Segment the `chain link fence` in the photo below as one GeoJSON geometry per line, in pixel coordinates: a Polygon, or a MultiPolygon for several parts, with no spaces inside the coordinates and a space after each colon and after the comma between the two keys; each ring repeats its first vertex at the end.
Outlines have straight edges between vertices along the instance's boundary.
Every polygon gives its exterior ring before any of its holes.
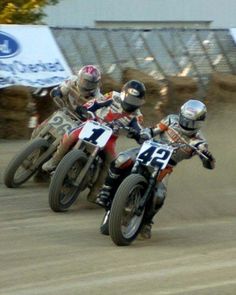
{"type": "Polygon", "coordinates": [[[199,86],[204,90],[210,77],[213,72],[236,74],[236,47],[229,30],[191,29],[160,29],[146,30],[120,29],[84,29],[62,28],[51,28],[53,34],[72,70],[75,72],[82,66],[86,64],[98,64],[103,72],[109,74],[116,80],[121,79],[123,69],[127,68],[133,68],[138,69],[150,75],[158,80],[165,81],[168,76],[188,76],[194,78],[199,82],[199,86]]]}

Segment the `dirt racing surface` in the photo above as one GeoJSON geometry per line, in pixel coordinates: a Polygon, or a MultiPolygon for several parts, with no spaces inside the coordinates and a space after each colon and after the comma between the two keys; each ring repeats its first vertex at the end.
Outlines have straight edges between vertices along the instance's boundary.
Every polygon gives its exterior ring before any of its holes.
{"type": "MultiPolygon", "coordinates": [[[[155,219],[152,239],[147,241],[136,241],[128,247],[116,247],[110,238],[99,233],[99,226],[103,213],[103,209],[89,205],[83,196],[67,213],[60,214],[50,211],[48,203],[48,184],[36,184],[31,180],[19,189],[7,189],[2,182],[2,174],[10,158],[27,142],[0,140],[0,166],[1,170],[0,191],[0,295],[31,295],[112,294],[157,294],[165,295],[174,294],[199,295],[236,294],[236,181],[236,159],[235,155],[236,143],[236,105],[223,105],[214,113],[210,113],[204,130],[211,150],[217,159],[217,168],[212,171],[203,168],[198,158],[180,163],[170,178],[166,203],[155,219]]],[[[127,139],[121,139],[119,147],[129,146],[127,139]]]]}

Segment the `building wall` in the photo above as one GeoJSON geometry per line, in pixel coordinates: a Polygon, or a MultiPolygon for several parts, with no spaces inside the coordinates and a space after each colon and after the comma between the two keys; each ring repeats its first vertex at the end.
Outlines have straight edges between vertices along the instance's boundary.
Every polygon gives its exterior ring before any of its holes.
{"type": "Polygon", "coordinates": [[[138,0],[91,0],[87,1],[83,0],[61,0],[56,6],[50,6],[46,7],[45,12],[47,16],[44,21],[50,26],[71,27],[110,28],[151,28],[174,27],[197,28],[229,28],[236,27],[236,19],[235,15],[236,7],[236,0],[144,0],[146,1],[138,0]]]}

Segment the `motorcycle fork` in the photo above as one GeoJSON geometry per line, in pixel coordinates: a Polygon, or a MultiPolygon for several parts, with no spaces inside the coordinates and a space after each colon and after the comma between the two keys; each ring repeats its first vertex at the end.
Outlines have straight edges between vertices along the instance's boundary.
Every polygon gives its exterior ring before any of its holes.
{"type": "Polygon", "coordinates": [[[90,154],[89,158],[86,164],[83,168],[80,173],[76,179],[74,183],[75,186],[79,186],[81,182],[82,182],[88,171],[90,167],[97,155],[99,151],[99,147],[95,147],[94,151],[90,154]]]}
{"type": "Polygon", "coordinates": [[[149,183],[147,188],[143,196],[140,201],[138,208],[136,209],[136,213],[137,215],[141,215],[145,207],[152,195],[152,193],[154,189],[156,184],[156,180],[159,170],[158,168],[158,170],[154,170],[149,179],[149,183]]]}
{"type": "Polygon", "coordinates": [[[61,138],[62,137],[60,137],[56,139],[49,147],[37,160],[31,167],[30,169],[34,170],[34,169],[39,167],[48,157],[54,153],[54,151],[56,151],[58,145],[59,145],[61,138]]]}
{"type": "Polygon", "coordinates": [[[44,128],[38,133],[37,137],[44,137],[49,131],[52,127],[51,126],[46,124],[46,126],[44,126],[44,128]]]}

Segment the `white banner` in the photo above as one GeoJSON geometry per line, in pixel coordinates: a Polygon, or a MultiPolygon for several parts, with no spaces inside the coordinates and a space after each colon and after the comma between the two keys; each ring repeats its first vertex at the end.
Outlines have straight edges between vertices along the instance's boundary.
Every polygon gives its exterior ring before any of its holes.
{"type": "Polygon", "coordinates": [[[50,30],[47,26],[29,25],[0,25],[0,88],[1,88],[13,85],[20,85],[43,88],[57,85],[69,77],[72,73],[58,47],[50,30]]]}
{"type": "Polygon", "coordinates": [[[231,28],[230,31],[232,37],[233,37],[235,43],[236,45],[236,28],[231,28]]]}

